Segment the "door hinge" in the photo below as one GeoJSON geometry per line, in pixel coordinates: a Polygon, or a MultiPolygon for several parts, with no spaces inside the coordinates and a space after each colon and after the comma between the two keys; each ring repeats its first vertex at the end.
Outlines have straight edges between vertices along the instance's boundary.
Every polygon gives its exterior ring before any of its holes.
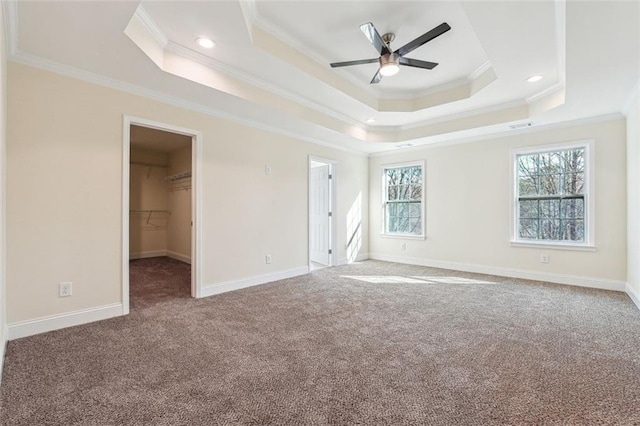
{"type": "Polygon", "coordinates": [[[332,212],[328,212],[328,217],[332,217],[332,212]]]}
{"type": "Polygon", "coordinates": [[[332,179],[332,174],[329,174],[328,177],[328,179],[332,179]]]}
{"type": "Polygon", "coordinates": [[[328,251],[328,254],[332,255],[330,254],[332,254],[332,250],[330,248],[328,251]]]}

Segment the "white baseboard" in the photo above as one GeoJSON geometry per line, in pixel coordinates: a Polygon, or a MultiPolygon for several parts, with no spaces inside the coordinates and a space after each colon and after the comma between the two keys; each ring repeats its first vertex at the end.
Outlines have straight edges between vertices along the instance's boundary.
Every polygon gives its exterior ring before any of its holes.
{"type": "Polygon", "coordinates": [[[137,259],[149,258],[156,257],[167,256],[167,251],[165,250],[158,250],[154,251],[150,251],[134,253],[130,253],[129,258],[130,260],[137,259]]]}
{"type": "Polygon", "coordinates": [[[639,310],[640,308],[640,293],[632,288],[630,284],[626,282],[625,289],[626,292],[638,308],[639,310]]]}
{"type": "MultiPolygon", "coordinates": [[[[369,253],[362,253],[357,255],[355,260],[353,261],[357,262],[364,261],[369,259],[369,253]]],[[[348,259],[345,256],[344,258],[340,258],[338,261],[338,266],[340,266],[345,265],[349,263],[348,259]]]]}
{"type": "Polygon", "coordinates": [[[625,282],[621,281],[561,274],[496,267],[426,259],[416,258],[370,253],[370,259],[439,268],[460,271],[516,278],[540,281],[577,286],[619,291],[625,291],[625,282]]]}
{"type": "Polygon", "coordinates": [[[249,287],[289,278],[302,275],[309,273],[309,267],[306,266],[293,269],[262,275],[250,277],[238,280],[228,281],[209,285],[202,287],[200,297],[206,297],[222,293],[249,287]]]}
{"type": "Polygon", "coordinates": [[[173,259],[189,264],[191,264],[191,257],[176,252],[170,251],[166,251],[166,256],[173,259]]]}
{"type": "Polygon", "coordinates": [[[75,311],[13,323],[9,324],[7,338],[11,340],[60,329],[115,317],[123,315],[123,305],[119,303],[107,305],[75,311]]]}

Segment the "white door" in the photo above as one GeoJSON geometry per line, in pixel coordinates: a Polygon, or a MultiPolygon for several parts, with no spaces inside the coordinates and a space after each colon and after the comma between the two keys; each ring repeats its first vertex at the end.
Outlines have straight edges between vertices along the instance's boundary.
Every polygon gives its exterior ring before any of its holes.
{"type": "Polygon", "coordinates": [[[324,165],[311,168],[310,177],[311,182],[310,189],[310,255],[311,261],[325,265],[330,265],[329,251],[330,247],[330,218],[329,214],[330,210],[329,196],[330,190],[330,166],[326,164],[324,165]]]}

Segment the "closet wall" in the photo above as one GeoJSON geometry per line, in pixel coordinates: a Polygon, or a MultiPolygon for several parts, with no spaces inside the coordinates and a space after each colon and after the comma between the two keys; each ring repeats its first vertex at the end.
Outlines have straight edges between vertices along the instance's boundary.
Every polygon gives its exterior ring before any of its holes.
{"type": "Polygon", "coordinates": [[[144,130],[136,129],[136,137],[146,137],[146,142],[136,143],[132,137],[130,156],[130,222],[129,255],[130,259],[163,256],[168,256],[187,263],[191,263],[191,166],[192,162],[190,138],[175,142],[176,135],[154,130],[152,134],[144,130]],[[157,136],[157,151],[152,149],[154,144],[149,135],[157,136]]]}
{"type": "Polygon", "coordinates": [[[192,156],[191,145],[185,148],[169,153],[168,161],[169,165],[168,170],[169,174],[167,198],[167,206],[171,213],[166,232],[167,244],[167,255],[173,258],[187,263],[191,263],[191,217],[192,203],[191,190],[192,156]]]}
{"type": "Polygon", "coordinates": [[[169,220],[168,196],[167,185],[165,178],[168,172],[169,155],[165,153],[132,148],[130,158],[130,231],[129,246],[131,259],[166,255],[167,247],[167,228],[169,220]]]}

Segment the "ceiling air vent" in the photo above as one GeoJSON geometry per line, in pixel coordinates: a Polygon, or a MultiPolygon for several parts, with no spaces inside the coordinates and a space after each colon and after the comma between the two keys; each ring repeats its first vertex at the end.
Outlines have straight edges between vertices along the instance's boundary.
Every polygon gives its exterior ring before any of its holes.
{"type": "Polygon", "coordinates": [[[532,122],[524,122],[526,123],[521,123],[510,125],[509,126],[510,129],[513,130],[525,128],[530,127],[532,126],[532,122]]]}

